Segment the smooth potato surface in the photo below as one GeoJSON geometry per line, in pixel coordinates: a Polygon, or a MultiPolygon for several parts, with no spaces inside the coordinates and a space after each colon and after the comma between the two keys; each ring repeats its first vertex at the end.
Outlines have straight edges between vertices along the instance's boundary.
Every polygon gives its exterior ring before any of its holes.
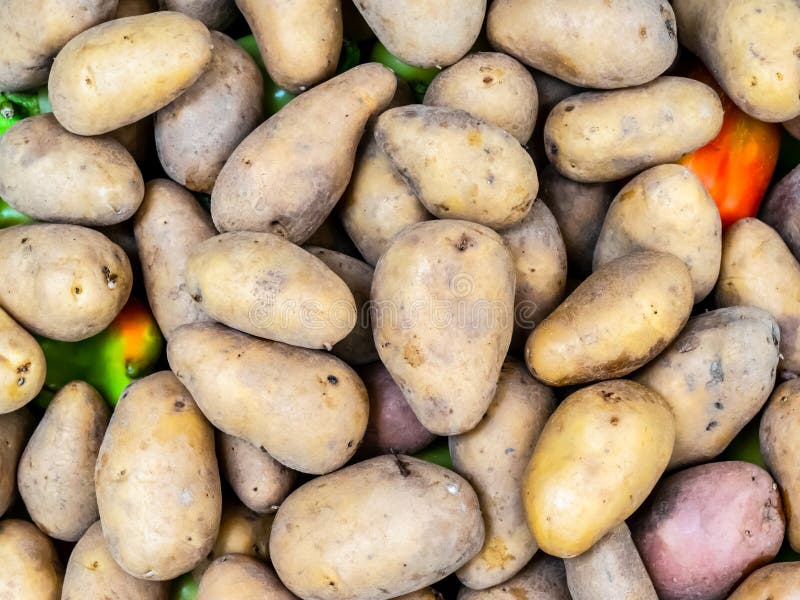
{"type": "Polygon", "coordinates": [[[0,520],[0,563],[3,567],[0,571],[0,598],[11,600],[23,599],[38,600],[60,600],[63,579],[63,569],[52,541],[34,525],[27,521],[12,519],[0,520]]]}
{"type": "Polygon", "coordinates": [[[17,491],[17,469],[19,458],[23,451],[29,435],[34,428],[34,418],[28,408],[22,408],[12,412],[0,414],[0,516],[4,515],[15,499],[17,491]]]}
{"type": "Polygon", "coordinates": [[[271,600],[296,600],[296,596],[287,590],[270,568],[260,561],[253,558],[239,554],[231,554],[217,559],[207,569],[200,582],[197,600],[249,600],[257,598],[267,598],[271,600]]]}
{"type": "Polygon", "coordinates": [[[44,354],[36,339],[12,319],[4,310],[0,309],[0,369],[0,414],[6,414],[18,410],[35,398],[42,388],[45,381],[46,367],[44,354]]]}

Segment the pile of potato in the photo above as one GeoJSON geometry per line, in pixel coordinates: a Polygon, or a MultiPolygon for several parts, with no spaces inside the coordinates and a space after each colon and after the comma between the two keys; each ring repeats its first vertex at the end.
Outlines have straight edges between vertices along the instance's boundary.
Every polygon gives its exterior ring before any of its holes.
{"type": "Polygon", "coordinates": [[[36,222],[0,231],[0,600],[187,599],[176,581],[199,583],[198,600],[364,600],[457,598],[461,600],[776,600],[800,597],[800,559],[773,563],[782,546],[800,547],[800,166],[772,188],[757,218],[744,218],[723,231],[717,203],[680,157],[713,141],[724,123],[718,90],[681,74],[676,58],[694,53],[741,111],[800,135],[800,2],[787,0],[271,0],[4,0],[0,5],[0,92],[23,92],[47,84],[52,111],[20,120],[0,138],[0,197],[36,222]],[[77,380],[61,388],[45,410],[35,402],[48,369],[36,336],[75,342],[100,333],[133,294],[145,296],[167,342],[163,369],[128,386],[113,411],[93,387],[77,380]],[[344,39],[369,47],[374,37],[408,67],[441,69],[421,99],[387,66],[369,61],[336,74],[344,39]],[[265,112],[265,75],[232,35],[255,34],[269,81],[297,97],[272,116],[265,112]],[[719,457],[747,425],[758,431],[765,468],[719,457]],[[413,456],[446,438],[451,465],[413,456]],[[210,195],[209,212],[195,194],[210,195]]]}

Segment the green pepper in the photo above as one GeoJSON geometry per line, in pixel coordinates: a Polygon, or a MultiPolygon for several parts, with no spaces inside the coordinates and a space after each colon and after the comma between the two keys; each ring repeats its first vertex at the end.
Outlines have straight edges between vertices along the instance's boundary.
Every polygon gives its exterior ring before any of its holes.
{"type": "Polygon", "coordinates": [[[45,112],[50,112],[51,108],[47,94],[46,86],[33,92],[0,92],[0,136],[15,123],[25,118],[45,112]]]}
{"type": "Polygon", "coordinates": [[[442,69],[438,67],[425,68],[412,66],[404,62],[389,52],[382,43],[376,42],[370,55],[370,61],[378,62],[392,69],[395,73],[409,84],[418,100],[421,102],[428,87],[431,82],[442,69]]]}
{"type": "Polygon", "coordinates": [[[1,198],[0,199],[0,228],[4,228],[32,222],[32,219],[16,210],[1,198]]]}
{"type": "Polygon", "coordinates": [[[415,458],[433,463],[451,470],[453,470],[453,465],[451,457],[447,438],[440,438],[421,451],[413,455],[415,458]]]}
{"type": "Polygon", "coordinates": [[[198,583],[195,579],[192,572],[189,572],[176,579],[172,583],[170,593],[170,600],[196,600],[198,593],[199,587],[198,583]]]}

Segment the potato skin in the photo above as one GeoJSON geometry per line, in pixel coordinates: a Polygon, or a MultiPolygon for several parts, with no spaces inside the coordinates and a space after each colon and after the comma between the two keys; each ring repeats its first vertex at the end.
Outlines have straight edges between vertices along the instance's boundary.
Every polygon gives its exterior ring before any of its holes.
{"type": "Polygon", "coordinates": [[[212,45],[209,31],[202,23],[180,13],[164,11],[118,19],[92,28],[71,39],[57,56],[49,77],[49,96],[55,116],[65,129],[79,135],[100,135],[135,122],[167,105],[192,85],[199,78],[210,62],[212,45]]]}
{"type": "Polygon", "coordinates": [[[676,57],[678,45],[673,11],[668,2],[661,0],[626,0],[611,2],[576,0],[496,0],[490,8],[487,18],[487,34],[492,45],[529,65],[575,85],[593,88],[621,88],[647,83],[665,71],[676,57]]]}
{"type": "Polygon", "coordinates": [[[470,484],[458,475],[437,465],[402,455],[388,455],[367,460],[315,479],[297,489],[284,502],[276,515],[270,539],[270,555],[280,579],[297,596],[322,600],[346,599],[385,600],[410,592],[435,582],[459,568],[478,551],[483,543],[484,529],[477,497],[470,484]],[[370,569],[364,569],[363,556],[373,556],[370,569]],[[329,519],[332,514],[341,516],[334,523],[329,519]],[[390,534],[402,530],[401,536],[390,534]],[[341,552],[345,544],[349,551],[341,552]]]}
{"type": "Polygon", "coordinates": [[[544,128],[545,149],[549,160],[562,175],[579,182],[604,182],[620,179],[652,166],[675,161],[684,154],[704,145],[716,136],[722,125],[723,112],[719,97],[709,86],[697,81],[680,77],[661,77],[648,84],[631,89],[602,92],[586,92],[563,100],[549,114],[544,128]]]}
{"type": "Polygon", "coordinates": [[[461,600],[572,600],[569,593],[565,576],[564,561],[539,552],[528,564],[525,568],[512,578],[505,582],[484,590],[475,590],[465,587],[460,588],[457,599],[461,600]]]}
{"type": "Polygon", "coordinates": [[[237,15],[237,10],[234,0],[159,0],[159,5],[161,10],[180,12],[200,21],[211,30],[224,30],[234,21],[237,15]]]}
{"type": "Polygon", "coordinates": [[[244,554],[265,561],[269,561],[269,540],[274,514],[260,515],[237,503],[230,503],[223,509],[219,532],[209,557],[209,563],[216,559],[229,554],[244,554]]]}
{"type": "Polygon", "coordinates": [[[779,599],[783,598],[788,599],[800,589],[800,562],[783,562],[767,565],[755,571],[729,596],[727,600],[759,600],[771,598],[779,599]]]}
{"type": "Polygon", "coordinates": [[[0,414],[6,414],[20,409],[37,396],[44,384],[46,371],[45,357],[36,339],[12,319],[5,311],[0,308],[0,355],[2,359],[0,366],[0,414]]]}
{"type": "Polygon", "coordinates": [[[800,164],[791,171],[773,186],[766,196],[760,207],[758,218],[773,228],[779,234],[796,258],[800,255],[800,208],[800,164]]]}
{"type": "Polygon", "coordinates": [[[430,587],[427,587],[398,597],[394,600],[443,600],[443,596],[434,589],[430,587]]]}
{"type": "Polygon", "coordinates": [[[0,517],[6,512],[14,500],[16,495],[17,469],[20,455],[23,451],[29,435],[34,427],[34,419],[28,408],[22,408],[12,412],[0,414],[0,517]]]}
{"type": "Polygon", "coordinates": [[[353,456],[366,428],[368,408],[366,389],[354,371],[339,359],[323,353],[256,338],[217,325],[195,324],[185,326],[176,331],[167,348],[169,365],[191,392],[207,417],[221,431],[245,439],[257,447],[263,446],[278,462],[304,473],[321,474],[339,468],[353,456]]]}
{"type": "Polygon", "coordinates": [[[63,577],[63,568],[51,540],[30,522],[13,519],[0,520],[0,563],[4,567],[0,572],[0,598],[17,599],[60,600],[63,577]]]}
{"type": "Polygon", "coordinates": [[[660,598],[666,600],[722,599],[741,578],[762,564],[769,562],[778,552],[783,538],[784,520],[780,499],[773,480],[766,471],[753,464],[733,461],[704,464],[681,471],[663,480],[648,501],[648,505],[630,524],[634,540],[660,598]]]}
{"type": "Polygon", "coordinates": [[[272,600],[296,600],[295,596],[288,591],[269,567],[262,562],[251,557],[239,554],[232,554],[218,558],[212,563],[206,571],[200,582],[197,600],[248,600],[254,598],[268,598],[272,600]]]}
{"type": "Polygon", "coordinates": [[[205,557],[211,549],[218,532],[221,510],[221,487],[214,447],[213,430],[186,389],[171,372],[162,371],[136,381],[125,389],[113,414],[101,446],[95,474],[97,500],[104,536],[114,559],[124,571],[138,578],[157,581],[170,580],[191,569],[205,557]]]}
{"type": "Polygon", "coordinates": [[[690,274],[685,264],[673,255],[660,252],[643,251],[627,255],[603,266],[582,283],[530,334],[525,349],[525,359],[533,375],[545,383],[558,386],[582,383],[625,376],[648,362],[665,348],[680,331],[689,317],[694,302],[690,274]]]}
{"type": "Polygon", "coordinates": [[[0,230],[0,273],[4,282],[0,289],[0,303],[18,323],[33,333],[64,341],[78,341],[99,333],[114,319],[127,301],[132,287],[132,274],[129,259],[123,250],[99,232],[79,226],[54,224],[31,224],[0,230]]]}

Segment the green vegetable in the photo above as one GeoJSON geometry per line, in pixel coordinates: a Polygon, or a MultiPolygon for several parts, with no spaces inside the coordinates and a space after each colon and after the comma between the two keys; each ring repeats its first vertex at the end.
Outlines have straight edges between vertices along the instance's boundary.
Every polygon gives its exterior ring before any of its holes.
{"type": "Polygon", "coordinates": [[[376,42],[370,55],[370,60],[381,63],[390,68],[400,77],[409,84],[418,100],[421,102],[428,87],[431,82],[442,69],[437,67],[427,68],[416,67],[403,62],[388,51],[382,43],[376,42]]]}
{"type": "Polygon", "coordinates": [[[765,469],[767,468],[760,451],[759,433],[760,417],[760,413],[736,436],[723,453],[719,460],[725,460],[749,462],[765,469]]]}
{"type": "Polygon", "coordinates": [[[191,572],[185,574],[172,582],[170,594],[170,600],[196,600],[198,593],[199,586],[192,573],[191,572]]]}
{"type": "Polygon", "coordinates": [[[16,225],[28,223],[33,221],[32,219],[16,210],[1,198],[0,199],[0,228],[10,227],[16,225]]]}
{"type": "Polygon", "coordinates": [[[47,94],[46,86],[38,90],[28,93],[19,92],[15,93],[9,92],[0,92],[0,136],[15,123],[25,118],[45,112],[50,112],[51,108],[47,94]]]}
{"type": "Polygon", "coordinates": [[[448,442],[447,438],[439,438],[430,445],[421,451],[413,455],[415,458],[433,463],[451,470],[453,470],[453,465],[449,450],[448,442]]]}

